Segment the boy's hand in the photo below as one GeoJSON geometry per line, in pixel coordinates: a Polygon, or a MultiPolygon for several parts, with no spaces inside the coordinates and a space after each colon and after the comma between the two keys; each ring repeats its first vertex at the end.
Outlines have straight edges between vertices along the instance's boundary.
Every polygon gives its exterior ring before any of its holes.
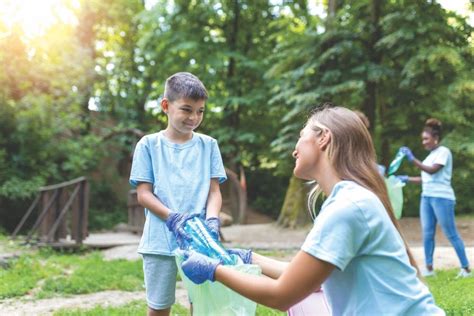
{"type": "Polygon", "coordinates": [[[186,242],[188,242],[193,239],[188,235],[184,229],[185,222],[189,219],[197,215],[194,214],[180,213],[175,212],[170,212],[168,219],[166,220],[166,224],[169,230],[173,233],[180,248],[184,247],[186,242]]]}
{"type": "Polygon", "coordinates": [[[219,240],[219,239],[220,219],[217,217],[210,217],[205,220],[206,226],[208,227],[212,237],[217,241],[219,240]]]}
{"type": "Polygon", "coordinates": [[[184,273],[190,280],[196,284],[201,284],[208,280],[213,281],[215,280],[215,273],[217,266],[222,263],[219,260],[211,258],[199,253],[193,251],[191,252],[186,252],[185,255],[186,260],[183,261],[181,267],[184,273]]]}
{"type": "Polygon", "coordinates": [[[400,148],[400,151],[404,153],[409,161],[412,162],[415,158],[414,154],[412,153],[411,149],[405,146],[404,146],[400,148]]]}
{"type": "Polygon", "coordinates": [[[233,254],[239,256],[242,260],[244,264],[251,264],[252,262],[252,253],[251,249],[229,248],[227,250],[229,254],[233,254]]]}

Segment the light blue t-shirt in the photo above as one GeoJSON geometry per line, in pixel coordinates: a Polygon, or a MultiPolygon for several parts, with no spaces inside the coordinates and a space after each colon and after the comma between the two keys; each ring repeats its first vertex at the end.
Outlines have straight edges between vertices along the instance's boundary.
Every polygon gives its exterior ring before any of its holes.
{"type": "Polygon", "coordinates": [[[429,155],[423,160],[423,165],[431,166],[438,164],[443,166],[438,172],[431,174],[423,171],[421,172],[422,184],[422,196],[443,198],[451,200],[455,200],[455,195],[451,184],[453,161],[451,152],[446,146],[440,146],[431,151],[429,155]]]}
{"type": "Polygon", "coordinates": [[[410,264],[403,240],[391,221],[383,205],[374,193],[351,181],[341,181],[335,185],[330,195],[323,204],[314,224],[301,249],[312,256],[337,266],[322,285],[334,315],[444,315],[444,312],[435,305],[433,298],[426,286],[417,278],[416,271],[410,264]]]}
{"type": "MultiPolygon", "coordinates": [[[[145,136],[136,144],[129,182],[135,188],[139,182],[147,182],[153,184],[153,193],[162,203],[173,211],[205,214],[211,179],[216,177],[220,184],[227,179],[219,148],[216,140],[203,134],[193,133],[192,139],[182,144],[173,143],[165,137],[163,131],[145,136]]],[[[172,255],[177,246],[174,236],[168,229],[164,221],[147,209],[145,209],[146,219],[142,236],[138,250],[140,254],[149,254],[172,255]]]]}

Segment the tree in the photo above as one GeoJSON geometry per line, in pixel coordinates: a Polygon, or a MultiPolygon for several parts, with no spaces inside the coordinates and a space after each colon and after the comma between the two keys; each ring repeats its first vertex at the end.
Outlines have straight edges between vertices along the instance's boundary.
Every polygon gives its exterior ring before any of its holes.
{"type": "MultiPolygon", "coordinates": [[[[276,150],[287,150],[291,147],[302,121],[300,113],[306,112],[316,104],[330,100],[335,103],[364,111],[370,117],[374,140],[382,162],[387,165],[397,148],[405,144],[418,149],[420,128],[427,117],[434,116],[445,119],[448,129],[454,129],[446,140],[452,147],[455,154],[468,155],[470,145],[458,150],[451,138],[466,132],[464,117],[472,117],[472,112],[463,106],[471,87],[472,53],[472,45],[468,40],[472,29],[463,18],[447,12],[437,3],[421,1],[407,3],[371,1],[356,1],[349,5],[333,6],[338,8],[335,22],[327,23],[327,28],[323,31],[315,24],[309,26],[287,46],[281,44],[281,55],[297,55],[295,59],[278,62],[268,74],[287,79],[281,83],[273,102],[282,102],[290,109],[282,122],[285,126],[273,144],[276,150]]],[[[414,196],[420,191],[407,191],[410,204],[404,209],[412,214],[416,212],[414,196]]],[[[454,174],[465,175],[465,162],[461,162],[454,174]]],[[[463,187],[469,187],[470,180],[462,175],[463,187]]],[[[420,157],[424,154],[417,152],[420,157]]]]}

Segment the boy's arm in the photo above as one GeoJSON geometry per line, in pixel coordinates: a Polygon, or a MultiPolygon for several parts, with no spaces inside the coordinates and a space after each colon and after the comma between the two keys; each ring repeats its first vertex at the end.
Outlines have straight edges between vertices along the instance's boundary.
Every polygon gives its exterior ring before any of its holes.
{"type": "Polygon", "coordinates": [[[210,184],[210,188],[208,197],[207,201],[206,212],[206,219],[214,217],[218,218],[221,209],[222,203],[222,197],[220,189],[219,182],[217,178],[212,178],[210,184]]]}
{"type": "Polygon", "coordinates": [[[142,206],[148,209],[163,220],[167,220],[170,214],[171,210],[167,207],[153,194],[152,187],[151,183],[144,182],[140,182],[137,186],[137,195],[138,203],[142,206]]]}

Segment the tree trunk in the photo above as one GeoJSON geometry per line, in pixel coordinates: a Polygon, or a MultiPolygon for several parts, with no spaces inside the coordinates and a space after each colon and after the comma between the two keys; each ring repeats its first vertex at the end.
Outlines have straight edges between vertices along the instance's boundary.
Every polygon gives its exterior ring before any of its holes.
{"type": "MultiPolygon", "coordinates": [[[[381,61],[381,57],[380,53],[376,50],[375,45],[379,40],[381,36],[381,32],[379,23],[381,11],[381,4],[380,0],[371,0],[371,26],[372,32],[368,44],[368,49],[370,61],[373,64],[379,65],[381,61]]],[[[376,125],[377,94],[378,90],[378,86],[376,81],[366,81],[366,97],[363,110],[369,120],[370,124],[369,128],[372,134],[376,125]]]]}
{"type": "Polygon", "coordinates": [[[308,189],[303,180],[298,179],[293,175],[290,180],[283,205],[277,222],[279,226],[293,228],[310,223],[311,219],[307,207],[307,201],[308,189]]]}
{"type": "MultiPolygon", "coordinates": [[[[307,207],[308,189],[302,180],[298,179],[292,174],[288,187],[280,214],[277,223],[280,226],[293,228],[297,226],[306,224],[310,222],[310,216],[307,207]]],[[[328,13],[326,23],[326,32],[331,29],[333,25],[336,21],[336,17],[338,8],[338,0],[329,0],[327,8],[328,13]]]]}

